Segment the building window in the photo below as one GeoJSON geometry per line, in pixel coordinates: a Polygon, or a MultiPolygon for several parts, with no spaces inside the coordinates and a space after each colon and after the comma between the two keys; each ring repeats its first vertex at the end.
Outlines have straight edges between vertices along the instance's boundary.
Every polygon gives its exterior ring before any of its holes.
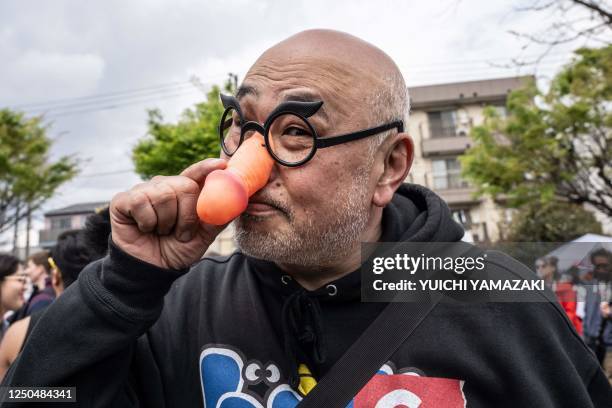
{"type": "Polygon", "coordinates": [[[494,108],[496,111],[498,116],[503,119],[504,118],[505,118],[508,116],[506,106],[504,105],[495,105],[494,108]]]}
{"type": "Polygon", "coordinates": [[[471,217],[469,209],[451,209],[451,214],[454,220],[460,224],[465,227],[470,227],[471,225],[471,217]]]}
{"type": "Polygon", "coordinates": [[[72,228],[71,221],[71,217],[55,217],[51,219],[51,229],[55,229],[66,230],[72,228]]]}
{"type": "Polygon", "coordinates": [[[433,189],[443,189],[462,188],[468,186],[467,182],[461,178],[461,169],[459,161],[455,158],[449,159],[432,160],[433,174],[433,189]]]}
{"type": "Polygon", "coordinates": [[[457,117],[456,111],[452,110],[446,110],[442,111],[427,112],[431,139],[432,138],[453,137],[457,135],[456,127],[457,117]]]}

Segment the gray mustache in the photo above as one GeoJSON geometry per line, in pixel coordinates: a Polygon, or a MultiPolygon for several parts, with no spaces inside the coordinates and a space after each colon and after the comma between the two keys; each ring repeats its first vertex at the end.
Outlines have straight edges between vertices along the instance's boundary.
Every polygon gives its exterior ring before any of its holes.
{"type": "Polygon", "coordinates": [[[255,201],[267,204],[273,207],[282,212],[289,217],[293,214],[292,213],[288,205],[273,198],[268,196],[262,195],[261,196],[256,194],[250,198],[255,201]]]}

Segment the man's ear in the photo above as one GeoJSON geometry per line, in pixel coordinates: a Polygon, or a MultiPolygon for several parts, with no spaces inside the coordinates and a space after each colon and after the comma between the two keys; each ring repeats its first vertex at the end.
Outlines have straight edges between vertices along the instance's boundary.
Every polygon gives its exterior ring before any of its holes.
{"type": "Polygon", "coordinates": [[[378,180],[373,197],[373,204],[379,207],[385,207],[392,199],[395,192],[404,181],[408,174],[412,164],[414,155],[414,147],[412,139],[407,133],[398,133],[390,142],[386,149],[383,171],[378,180]]]}

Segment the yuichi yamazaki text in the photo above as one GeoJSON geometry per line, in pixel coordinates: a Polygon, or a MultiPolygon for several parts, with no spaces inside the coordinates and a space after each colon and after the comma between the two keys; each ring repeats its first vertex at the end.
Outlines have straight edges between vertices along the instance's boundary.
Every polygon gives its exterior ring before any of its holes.
{"type": "Polygon", "coordinates": [[[450,279],[444,280],[424,280],[412,281],[403,279],[395,282],[385,282],[381,280],[375,280],[373,283],[373,289],[377,291],[407,291],[424,290],[465,291],[469,290],[478,291],[544,291],[544,281],[540,279],[532,280],[523,280],[519,279],[513,280],[454,280],[450,279]]]}

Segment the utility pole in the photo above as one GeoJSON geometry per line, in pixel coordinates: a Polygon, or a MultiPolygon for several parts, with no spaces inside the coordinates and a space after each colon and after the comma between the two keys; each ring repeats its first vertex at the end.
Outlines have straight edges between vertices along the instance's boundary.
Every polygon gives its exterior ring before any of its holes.
{"type": "Polygon", "coordinates": [[[13,255],[18,256],[17,249],[18,239],[19,233],[18,229],[19,227],[20,213],[21,205],[21,201],[18,199],[15,206],[15,219],[14,223],[13,244],[13,250],[12,248],[13,255]]]}
{"type": "Polygon", "coordinates": [[[200,79],[196,75],[192,75],[189,80],[194,87],[195,87],[201,92],[205,95],[207,95],[208,91],[200,79]]]}
{"type": "MultiPolygon", "coordinates": [[[[209,91],[201,80],[195,75],[191,75],[190,80],[191,84],[199,90],[206,96],[209,91]]],[[[238,75],[232,73],[228,73],[228,78],[231,88],[232,86],[232,92],[236,90],[238,86],[238,75]]]]}
{"type": "Polygon", "coordinates": [[[237,74],[231,73],[231,72],[228,74],[230,83],[233,87],[232,89],[235,90],[237,90],[238,86],[238,78],[237,74]]]}
{"type": "Polygon", "coordinates": [[[29,257],[30,249],[30,238],[31,218],[32,213],[31,215],[32,210],[30,201],[27,204],[27,208],[26,229],[26,237],[25,252],[24,259],[26,259],[29,257]]]}

